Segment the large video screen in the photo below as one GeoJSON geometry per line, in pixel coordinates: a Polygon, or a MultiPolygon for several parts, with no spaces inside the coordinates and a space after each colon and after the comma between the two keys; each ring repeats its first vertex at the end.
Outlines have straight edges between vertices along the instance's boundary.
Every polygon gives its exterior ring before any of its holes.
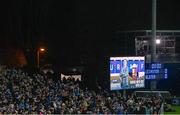
{"type": "Polygon", "coordinates": [[[130,89],[136,88],[140,88],[144,87],[145,75],[145,57],[110,57],[110,89],[113,90],[130,89]]]}

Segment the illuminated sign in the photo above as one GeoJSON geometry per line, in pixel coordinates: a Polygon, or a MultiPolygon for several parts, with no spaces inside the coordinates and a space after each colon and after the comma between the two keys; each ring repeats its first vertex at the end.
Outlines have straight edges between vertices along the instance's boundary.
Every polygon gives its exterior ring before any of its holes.
{"type": "Polygon", "coordinates": [[[164,65],[160,63],[147,63],[146,66],[146,72],[145,70],[146,79],[150,79],[148,80],[153,79],[167,79],[168,77],[168,69],[163,67],[165,66],[164,65]]]}
{"type": "Polygon", "coordinates": [[[144,87],[145,71],[145,57],[111,57],[110,60],[110,86],[111,90],[131,89],[134,88],[140,88],[144,87]]]}

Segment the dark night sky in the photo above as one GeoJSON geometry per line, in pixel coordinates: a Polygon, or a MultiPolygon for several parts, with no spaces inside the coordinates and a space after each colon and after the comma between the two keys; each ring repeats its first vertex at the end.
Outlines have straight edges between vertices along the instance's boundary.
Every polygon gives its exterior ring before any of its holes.
{"type": "MultiPolygon", "coordinates": [[[[20,47],[30,46],[34,47],[40,44],[45,45],[48,49],[48,55],[68,61],[73,58],[78,60],[82,54],[87,54],[89,55],[94,54],[101,55],[102,51],[106,52],[109,47],[112,47],[111,42],[112,37],[115,32],[119,30],[151,29],[151,0],[116,0],[106,1],[80,0],[75,1],[49,0],[7,0],[5,1],[1,1],[0,10],[1,15],[0,22],[0,35],[1,43],[9,44],[10,43],[16,46],[22,46],[20,47]]],[[[180,15],[179,13],[180,9],[178,0],[158,0],[157,11],[157,29],[180,29],[180,15]]]]}

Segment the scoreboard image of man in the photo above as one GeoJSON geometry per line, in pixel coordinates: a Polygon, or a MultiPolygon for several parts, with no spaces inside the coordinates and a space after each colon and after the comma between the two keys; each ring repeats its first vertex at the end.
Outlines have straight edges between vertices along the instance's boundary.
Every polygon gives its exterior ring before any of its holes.
{"type": "Polygon", "coordinates": [[[120,75],[120,79],[122,79],[122,85],[128,87],[129,83],[128,84],[129,71],[127,63],[128,65],[128,61],[125,59],[123,62],[123,68],[121,70],[120,75]]]}

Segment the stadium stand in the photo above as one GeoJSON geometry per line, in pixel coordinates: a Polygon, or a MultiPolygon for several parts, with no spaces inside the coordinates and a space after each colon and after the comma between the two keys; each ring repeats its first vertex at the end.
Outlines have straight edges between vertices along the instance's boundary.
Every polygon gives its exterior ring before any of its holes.
{"type": "Polygon", "coordinates": [[[62,114],[159,114],[163,100],[158,96],[154,96],[148,99],[144,98],[137,98],[133,94],[126,97],[121,96],[119,93],[114,92],[110,92],[105,89],[101,89],[101,87],[99,91],[93,91],[86,88],[82,88],[79,80],[78,82],[71,78],[60,80],[54,80],[50,77],[48,75],[35,73],[31,75],[25,72],[21,69],[9,68],[5,66],[1,66],[0,71],[0,113],[3,114],[62,114]]]}

